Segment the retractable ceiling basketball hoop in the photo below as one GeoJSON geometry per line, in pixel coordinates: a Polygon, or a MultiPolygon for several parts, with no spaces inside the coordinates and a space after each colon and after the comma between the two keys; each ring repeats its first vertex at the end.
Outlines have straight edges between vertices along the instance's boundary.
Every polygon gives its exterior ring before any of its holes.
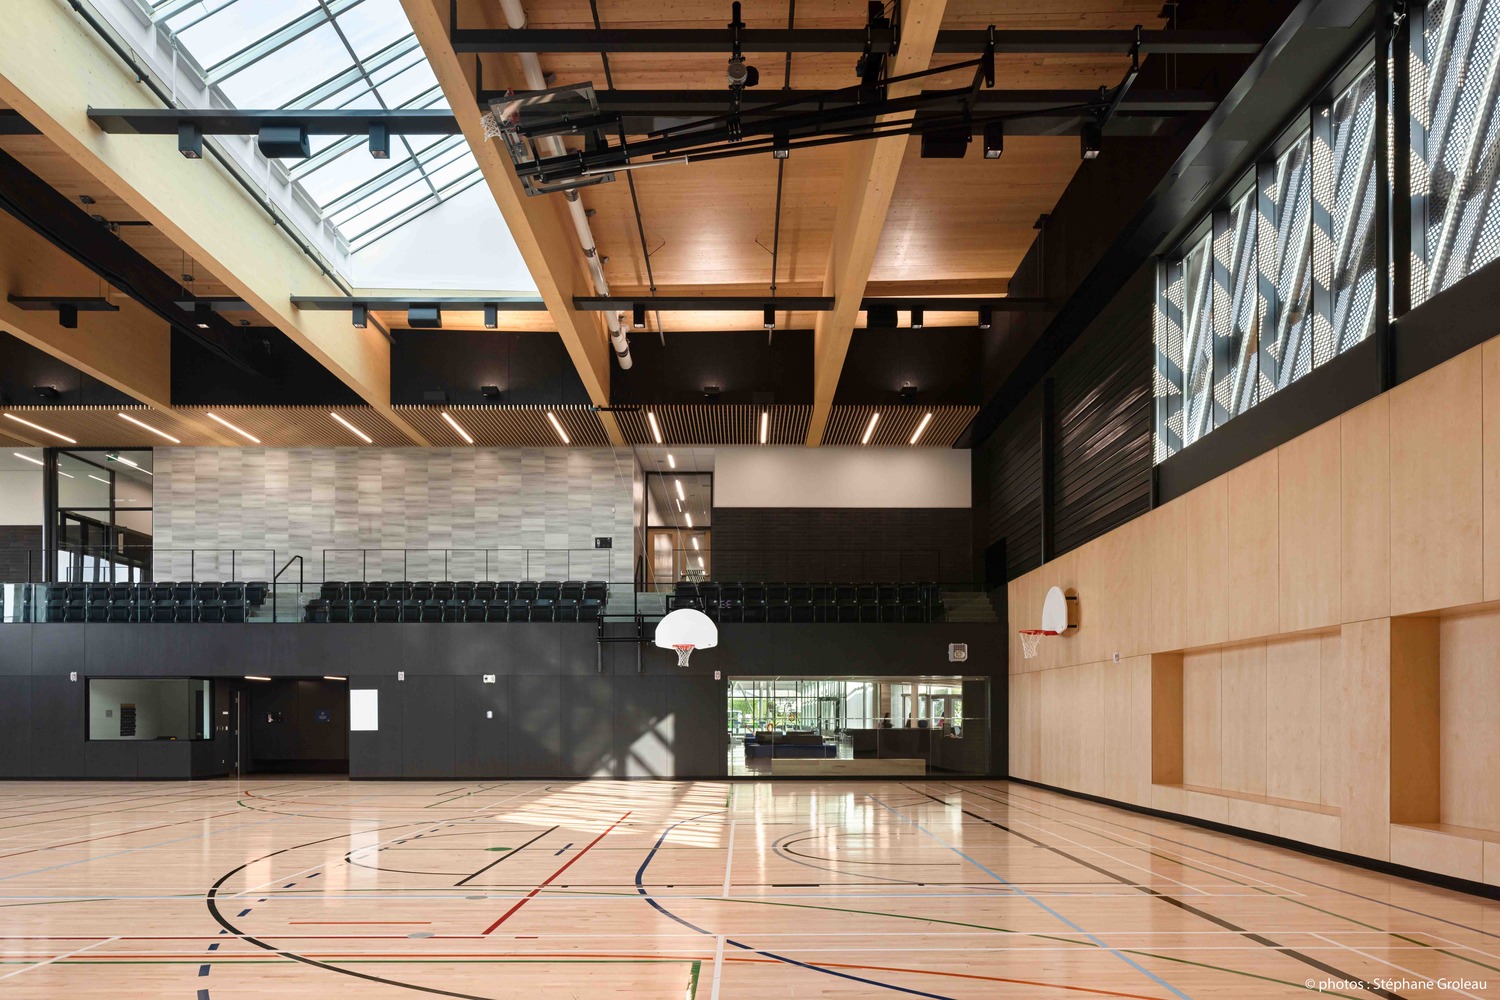
{"type": "Polygon", "coordinates": [[[1041,619],[1041,628],[1019,630],[1019,634],[1024,658],[1034,658],[1038,653],[1041,640],[1046,636],[1056,636],[1073,627],[1069,603],[1075,599],[1068,596],[1058,587],[1054,586],[1048,592],[1044,600],[1041,619]]]}
{"type": "Polygon", "coordinates": [[[716,647],[718,632],[716,624],[706,615],[699,611],[689,608],[680,608],[669,613],[658,623],[655,635],[655,646],[676,650],[680,667],[687,666],[692,652],[696,649],[716,647]]]}

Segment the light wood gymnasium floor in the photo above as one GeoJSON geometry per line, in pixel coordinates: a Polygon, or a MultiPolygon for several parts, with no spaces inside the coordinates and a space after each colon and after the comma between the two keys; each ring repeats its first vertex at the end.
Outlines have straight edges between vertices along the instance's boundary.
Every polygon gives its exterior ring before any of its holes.
{"type": "Polygon", "coordinates": [[[807,998],[905,996],[971,998],[1248,998],[1308,995],[1308,984],[1338,980],[1397,981],[1372,990],[1334,984],[1326,992],[1339,996],[1500,997],[1500,904],[1004,782],[601,782],[385,783],[273,779],[198,783],[0,783],[0,998],[487,997],[807,998]]]}

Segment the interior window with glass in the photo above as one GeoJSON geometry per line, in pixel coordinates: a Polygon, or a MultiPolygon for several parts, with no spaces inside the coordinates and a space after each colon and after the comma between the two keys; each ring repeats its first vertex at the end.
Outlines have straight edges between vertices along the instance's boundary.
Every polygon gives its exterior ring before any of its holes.
{"type": "Polygon", "coordinates": [[[123,741],[180,741],[208,739],[212,737],[212,681],[204,679],[91,678],[87,684],[88,739],[123,741]]]}

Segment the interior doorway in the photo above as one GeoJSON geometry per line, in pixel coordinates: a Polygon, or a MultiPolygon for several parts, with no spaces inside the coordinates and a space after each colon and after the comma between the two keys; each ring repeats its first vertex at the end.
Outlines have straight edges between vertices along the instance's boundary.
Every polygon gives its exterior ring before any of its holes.
{"type": "Polygon", "coordinates": [[[347,774],[349,769],[349,707],[348,686],[346,678],[319,677],[311,678],[247,678],[238,692],[238,757],[240,774],[347,774]]]}

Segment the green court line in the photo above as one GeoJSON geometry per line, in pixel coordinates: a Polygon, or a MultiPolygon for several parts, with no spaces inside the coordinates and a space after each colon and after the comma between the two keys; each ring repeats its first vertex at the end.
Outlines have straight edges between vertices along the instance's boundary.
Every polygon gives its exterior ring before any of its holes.
{"type": "Polygon", "coordinates": [[[694,960],[691,966],[689,983],[686,996],[688,1000],[695,1000],[698,986],[701,969],[701,960],[694,960]]]}

